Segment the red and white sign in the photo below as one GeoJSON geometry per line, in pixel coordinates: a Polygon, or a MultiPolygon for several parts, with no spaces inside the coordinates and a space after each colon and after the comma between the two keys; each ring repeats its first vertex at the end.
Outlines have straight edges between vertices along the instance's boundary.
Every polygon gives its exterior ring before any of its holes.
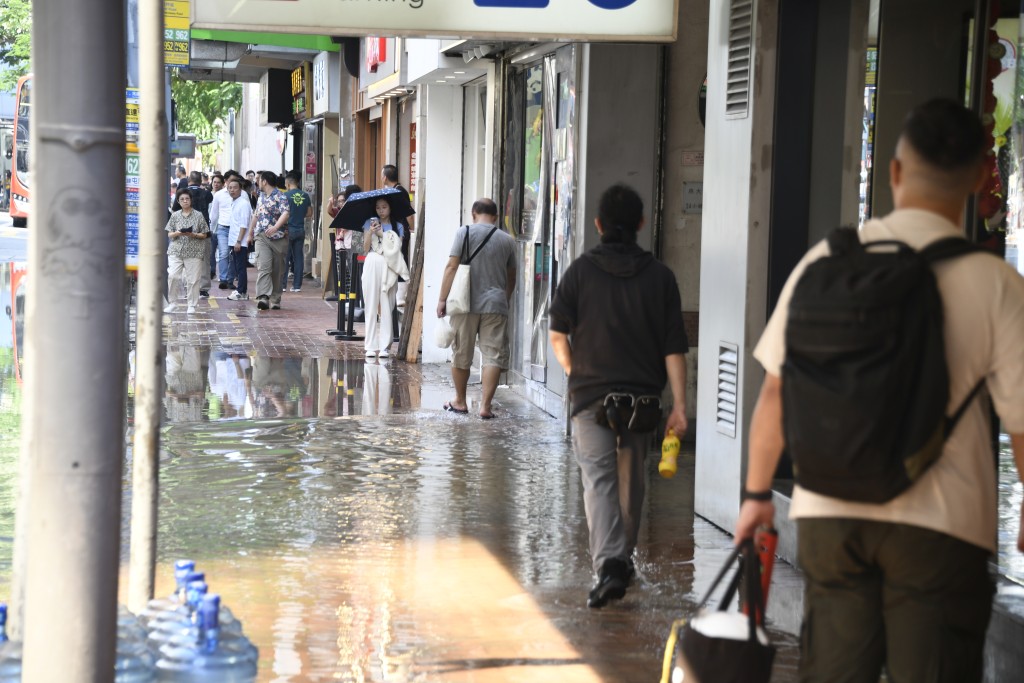
{"type": "Polygon", "coordinates": [[[387,38],[371,37],[366,39],[366,67],[368,72],[373,73],[377,72],[379,65],[387,61],[387,38]]]}

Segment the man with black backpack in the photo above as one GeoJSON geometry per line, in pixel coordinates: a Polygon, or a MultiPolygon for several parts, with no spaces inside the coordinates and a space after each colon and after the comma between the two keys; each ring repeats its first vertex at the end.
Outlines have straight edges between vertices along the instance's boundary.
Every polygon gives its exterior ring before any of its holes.
{"type": "Polygon", "coordinates": [[[988,169],[986,136],[977,116],[952,100],[932,100],[909,113],[890,168],[895,212],[866,223],[858,234],[839,230],[810,250],[791,275],[754,354],[767,372],[751,422],[748,470],[736,535],[737,541],[751,537],[758,526],[772,524],[771,481],[783,449],[792,456],[797,480],[790,515],[797,520],[800,564],[806,580],[800,675],[801,682],[877,681],[884,665],[890,680],[969,683],[982,680],[983,651],[993,591],[987,563],[997,540],[997,491],[987,394],[1011,437],[1018,473],[1024,466],[1024,281],[1008,264],[960,240],[967,199],[982,186],[988,169]]]}

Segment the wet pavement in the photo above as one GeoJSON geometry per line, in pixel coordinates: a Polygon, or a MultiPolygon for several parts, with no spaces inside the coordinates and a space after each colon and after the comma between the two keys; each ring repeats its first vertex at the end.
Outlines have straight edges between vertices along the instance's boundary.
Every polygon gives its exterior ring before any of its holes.
{"type": "MultiPolygon", "coordinates": [[[[397,360],[365,361],[360,343],[339,342],[323,334],[334,322],[334,308],[312,290],[285,295],[283,310],[256,313],[252,302],[230,302],[218,297],[193,316],[165,316],[168,355],[162,448],[158,594],[172,590],[171,561],[191,557],[238,617],[260,652],[260,681],[657,681],[671,621],[690,612],[731,550],[727,535],[693,514],[693,452],[683,454],[679,474],[670,481],[656,476],[656,458],[649,459],[649,488],[638,556],[639,580],[622,601],[597,612],[583,605],[591,581],[580,480],[562,425],[505,387],[497,391],[494,421],[442,412],[441,405],[452,396],[447,367],[412,365],[397,360]]],[[[0,339],[0,591],[9,579],[20,392],[12,336],[0,339]]],[[[768,611],[780,649],[774,682],[795,681],[795,629],[799,615],[791,608],[801,587],[797,573],[779,563],[768,611]]],[[[127,520],[122,531],[122,558],[127,558],[127,520]]]]}

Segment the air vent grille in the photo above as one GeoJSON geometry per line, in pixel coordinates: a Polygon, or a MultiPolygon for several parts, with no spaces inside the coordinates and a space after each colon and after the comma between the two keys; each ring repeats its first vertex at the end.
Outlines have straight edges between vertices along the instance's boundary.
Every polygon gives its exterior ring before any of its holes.
{"type": "Polygon", "coordinates": [[[738,346],[732,344],[720,342],[718,350],[718,361],[716,403],[716,423],[718,431],[734,439],[736,435],[739,366],[738,346]]]}
{"type": "Polygon", "coordinates": [[[753,0],[731,0],[729,18],[728,61],[726,79],[726,115],[730,118],[742,118],[747,116],[749,108],[749,97],[753,34],[753,0]]]}

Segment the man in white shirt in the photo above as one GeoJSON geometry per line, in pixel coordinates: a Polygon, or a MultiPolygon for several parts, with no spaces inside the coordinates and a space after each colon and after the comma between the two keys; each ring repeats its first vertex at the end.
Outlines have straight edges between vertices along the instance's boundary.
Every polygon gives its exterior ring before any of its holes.
{"type": "MultiPolygon", "coordinates": [[[[997,485],[987,401],[971,400],[936,461],[908,488],[884,504],[853,502],[815,493],[796,483],[790,516],[798,521],[799,563],[806,576],[800,678],[805,683],[878,681],[883,664],[891,681],[928,681],[932,683],[973,683],[982,681],[984,644],[994,588],[987,569],[997,536],[997,485]]],[[[987,254],[968,254],[932,264],[943,306],[943,338],[949,378],[949,398],[946,415],[951,415],[982,377],[1003,427],[1010,435],[1018,472],[1024,471],[1024,281],[1007,263],[987,254]]],[[[900,240],[917,250],[944,238],[961,236],[967,198],[982,187],[990,167],[986,153],[991,144],[977,116],[952,100],[933,100],[914,109],[908,116],[890,168],[895,211],[861,227],[860,241],[900,240]]],[[[814,246],[792,272],[754,353],[767,372],[751,422],[748,470],[736,535],[737,541],[751,537],[758,526],[772,524],[771,482],[785,442],[782,418],[782,368],[786,360],[787,313],[795,286],[808,264],[829,254],[827,241],[814,246]]],[[[1024,552],[1024,537],[1018,538],[1018,547],[1024,552]]]]}
{"type": "Polygon", "coordinates": [[[247,196],[243,196],[241,178],[235,174],[227,182],[226,190],[229,194],[231,202],[229,206],[228,229],[224,241],[228,246],[237,283],[236,289],[227,298],[234,301],[248,300],[247,287],[248,244],[247,233],[252,214],[251,204],[247,196]]]}
{"type": "MultiPolygon", "coordinates": [[[[229,240],[229,233],[231,209],[233,201],[226,187],[215,191],[209,211],[211,223],[211,231],[217,235],[217,271],[220,290],[232,288],[235,277],[234,260],[232,256],[232,244],[229,240]]],[[[228,181],[233,177],[237,177],[237,172],[228,170],[223,180],[228,181]]]]}

